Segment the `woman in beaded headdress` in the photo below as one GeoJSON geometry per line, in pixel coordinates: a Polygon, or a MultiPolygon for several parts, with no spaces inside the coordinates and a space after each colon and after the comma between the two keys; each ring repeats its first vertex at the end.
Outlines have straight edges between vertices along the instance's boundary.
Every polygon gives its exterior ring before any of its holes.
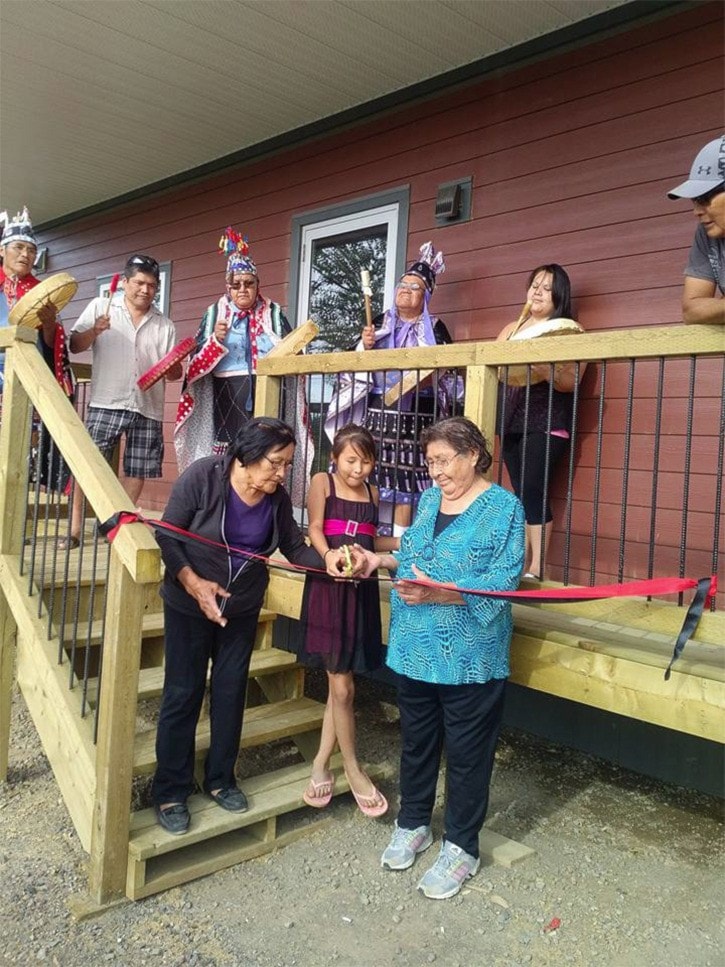
{"type": "MultiPolygon", "coordinates": [[[[247,238],[228,226],[220,240],[218,249],[227,257],[225,293],[206,310],[196,335],[197,349],[190,361],[178,408],[174,434],[179,471],[184,471],[192,462],[200,457],[224,453],[245,423],[253,417],[257,360],[264,357],[291,330],[280,305],[261,296],[257,267],[250,253],[247,238]]],[[[293,392],[287,393],[285,419],[294,426],[300,442],[309,441],[302,381],[298,380],[293,392]]],[[[301,458],[311,465],[312,449],[309,443],[300,447],[301,458]]]]}
{"type": "MultiPolygon", "coordinates": [[[[40,280],[31,273],[37,254],[37,241],[27,208],[23,208],[11,221],[6,212],[0,213],[0,225],[2,232],[0,239],[0,255],[2,262],[0,269],[0,326],[8,326],[10,312],[20,298],[39,284],[40,280]]],[[[59,384],[69,398],[74,398],[74,381],[68,357],[66,334],[53,305],[47,304],[39,309],[37,314],[42,323],[39,332],[37,345],[59,384]]],[[[39,452],[44,455],[40,469],[41,484],[62,490],[68,479],[67,469],[59,465],[58,451],[51,457],[47,434],[41,433],[39,452]]],[[[0,399],[2,394],[4,375],[4,353],[0,353],[0,399]]]]}
{"type": "MultiPolygon", "coordinates": [[[[436,420],[454,415],[463,396],[462,381],[453,374],[435,375],[389,405],[385,404],[384,395],[400,381],[401,373],[396,372],[342,374],[327,411],[325,426],[326,433],[332,440],[337,428],[351,422],[361,423],[369,429],[375,438],[379,454],[377,477],[381,504],[392,505],[392,534],[399,537],[411,521],[412,508],[422,491],[431,485],[418,442],[421,431],[436,420]]],[[[410,264],[396,285],[394,305],[363,328],[357,350],[410,348],[452,343],[451,337],[444,323],[430,313],[429,302],[435,288],[437,276],[446,271],[443,256],[430,241],[421,246],[417,260],[410,264]]]]}

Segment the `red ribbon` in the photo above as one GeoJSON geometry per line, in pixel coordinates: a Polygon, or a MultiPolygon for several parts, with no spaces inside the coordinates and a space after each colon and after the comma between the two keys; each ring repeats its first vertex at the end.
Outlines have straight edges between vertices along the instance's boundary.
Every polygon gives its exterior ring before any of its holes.
{"type": "MultiPolygon", "coordinates": [[[[443,589],[476,596],[514,601],[538,601],[543,603],[576,602],[621,597],[656,596],[695,590],[695,595],[688,609],[675,645],[673,655],[665,672],[665,680],[669,679],[672,666],[681,653],[687,641],[693,635],[703,611],[717,592],[717,577],[713,575],[708,578],[695,579],[670,577],[638,580],[614,584],[585,587],[564,587],[526,591],[499,591],[463,588],[451,583],[434,582],[428,579],[404,579],[407,583],[429,588],[443,589]]],[[[281,570],[326,574],[326,570],[276,560],[203,537],[164,521],[148,519],[135,512],[120,512],[98,527],[110,542],[114,540],[120,527],[128,523],[141,523],[158,530],[164,530],[185,542],[196,542],[221,549],[227,552],[263,562],[269,567],[281,570]]]]}

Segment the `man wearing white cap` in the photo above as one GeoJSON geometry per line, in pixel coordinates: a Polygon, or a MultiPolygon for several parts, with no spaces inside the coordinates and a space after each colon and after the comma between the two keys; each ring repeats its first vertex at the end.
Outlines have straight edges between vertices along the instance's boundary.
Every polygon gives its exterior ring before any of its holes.
{"type": "Polygon", "coordinates": [[[686,269],[682,304],[685,323],[725,323],[725,261],[725,134],[704,146],[695,158],[690,171],[689,179],[669,192],[668,197],[672,199],[686,198],[692,201],[695,214],[699,220],[686,269]]]}

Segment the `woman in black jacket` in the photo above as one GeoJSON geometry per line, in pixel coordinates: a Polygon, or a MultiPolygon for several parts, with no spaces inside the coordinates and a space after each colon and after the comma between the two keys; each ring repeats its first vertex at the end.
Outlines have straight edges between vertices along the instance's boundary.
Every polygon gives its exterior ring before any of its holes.
{"type": "MultiPolygon", "coordinates": [[[[174,485],[162,520],[219,544],[218,548],[200,542],[182,541],[162,530],[158,535],[166,570],[161,593],[165,603],[165,678],[156,742],[157,767],[152,790],[159,824],[170,833],[181,834],[188,830],[190,819],[186,801],[193,789],[195,735],[211,659],[210,698],[210,746],[205,760],[204,789],[220,807],[238,813],[249,808],[246,798],[235,782],[234,770],[239,750],[249,665],[256,634],[258,617],[268,582],[267,564],[238,550],[266,557],[278,548],[293,563],[318,568],[325,566],[317,552],[306,544],[293,515],[290,499],[281,484],[292,462],[296,440],[291,428],[279,420],[259,417],[246,423],[224,457],[207,457],[194,462],[174,485]]],[[[333,574],[339,562],[331,553],[327,562],[333,574]]]]}

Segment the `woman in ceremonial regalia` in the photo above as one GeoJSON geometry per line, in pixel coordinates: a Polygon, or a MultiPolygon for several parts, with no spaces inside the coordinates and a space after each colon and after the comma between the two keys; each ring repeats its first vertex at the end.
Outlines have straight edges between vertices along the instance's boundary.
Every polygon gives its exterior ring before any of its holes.
{"type": "MultiPolygon", "coordinates": [[[[381,503],[392,504],[392,534],[399,537],[410,523],[414,504],[430,483],[418,442],[422,430],[436,420],[453,415],[462,399],[462,381],[453,374],[436,375],[396,399],[395,403],[386,403],[385,395],[401,381],[401,371],[381,372],[341,374],[337,389],[329,404],[325,422],[326,433],[332,441],[337,429],[348,423],[362,423],[370,430],[377,444],[379,455],[377,475],[381,503]]],[[[443,255],[428,242],[421,247],[418,259],[410,264],[396,285],[394,305],[364,328],[356,350],[396,349],[430,346],[451,343],[451,337],[444,323],[430,313],[429,304],[438,277],[445,269],[443,255]]]]}

